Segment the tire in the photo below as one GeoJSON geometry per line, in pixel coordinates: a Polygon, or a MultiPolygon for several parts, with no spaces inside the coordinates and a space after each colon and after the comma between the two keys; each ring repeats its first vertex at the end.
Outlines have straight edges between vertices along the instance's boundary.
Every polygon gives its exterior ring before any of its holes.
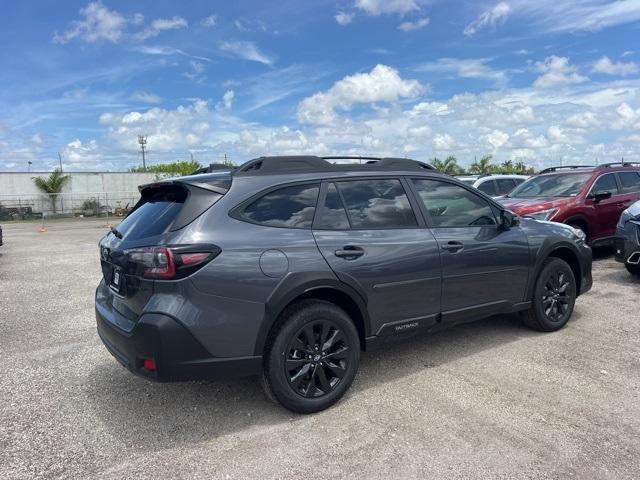
{"type": "Polygon", "coordinates": [[[625,266],[628,272],[633,275],[640,276],[640,264],[625,264],[625,266]]]}
{"type": "Polygon", "coordinates": [[[348,390],[358,370],[360,354],[360,340],[356,327],[348,315],[340,308],[329,302],[317,300],[303,300],[287,308],[269,338],[266,349],[262,383],[268,397],[276,401],[288,410],[298,413],[311,413],[321,411],[335,404],[348,390]]]}
{"type": "Polygon", "coordinates": [[[545,260],[536,281],[531,308],[523,314],[523,321],[529,327],[538,331],[549,332],[559,330],[565,326],[572,314],[574,308],[576,296],[576,283],[574,275],[569,265],[562,259],[550,257],[545,260]]]}

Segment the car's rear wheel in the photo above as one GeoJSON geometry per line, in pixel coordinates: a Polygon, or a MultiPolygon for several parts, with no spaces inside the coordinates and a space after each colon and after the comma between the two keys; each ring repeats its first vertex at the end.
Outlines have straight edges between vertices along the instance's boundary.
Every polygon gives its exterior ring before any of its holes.
{"type": "Polygon", "coordinates": [[[357,372],[359,363],[360,345],[358,333],[352,320],[342,309],[328,302],[315,300],[304,300],[293,305],[286,310],[270,338],[265,357],[263,382],[267,395],[291,411],[302,413],[312,413],[328,408],[337,402],[349,388],[357,372]]]}
{"type": "Polygon", "coordinates": [[[636,275],[640,276],[640,265],[636,264],[625,264],[625,266],[628,272],[634,275],[636,275]]]}
{"type": "Polygon", "coordinates": [[[531,308],[523,314],[524,323],[534,329],[547,332],[558,330],[566,325],[573,312],[576,296],[576,282],[573,272],[570,267],[564,260],[557,258],[549,258],[545,260],[536,282],[531,308]]]}

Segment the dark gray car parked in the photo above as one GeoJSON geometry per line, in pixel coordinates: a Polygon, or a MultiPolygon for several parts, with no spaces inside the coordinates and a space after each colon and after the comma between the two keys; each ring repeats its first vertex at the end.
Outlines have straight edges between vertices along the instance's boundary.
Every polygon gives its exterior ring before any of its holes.
{"type": "Polygon", "coordinates": [[[520,312],[526,324],[543,332],[563,328],[572,313],[576,297],[591,287],[591,251],[580,232],[566,225],[517,217],[487,196],[422,163],[406,159],[367,159],[365,164],[332,164],[335,158],[303,157],[263,157],[248,162],[236,169],[172,179],[141,187],[142,199],[120,225],[99,242],[103,277],[96,291],[96,314],[99,335],[110,352],[133,373],[158,381],[183,380],[261,374],[268,395],[292,411],[308,413],[329,407],[345,393],[357,373],[360,353],[385,337],[429,331],[501,313],[520,312]]]}
{"type": "Polygon", "coordinates": [[[615,259],[624,264],[629,273],[636,275],[640,275],[640,201],[634,203],[627,209],[623,211],[618,222],[614,241],[615,247],[615,259]]]}

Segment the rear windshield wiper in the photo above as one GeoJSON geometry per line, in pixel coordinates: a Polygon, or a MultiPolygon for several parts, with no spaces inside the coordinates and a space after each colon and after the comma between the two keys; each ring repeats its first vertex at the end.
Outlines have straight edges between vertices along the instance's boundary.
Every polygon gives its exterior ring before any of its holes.
{"type": "Polygon", "coordinates": [[[111,226],[110,231],[111,229],[111,233],[113,233],[118,239],[122,239],[123,237],[122,233],[119,232],[115,227],[111,226]]]}

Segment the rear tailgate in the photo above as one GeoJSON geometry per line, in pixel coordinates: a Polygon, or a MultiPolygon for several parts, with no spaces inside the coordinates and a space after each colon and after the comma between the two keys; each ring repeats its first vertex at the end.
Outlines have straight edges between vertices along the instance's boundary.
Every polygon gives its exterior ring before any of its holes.
{"type": "Polygon", "coordinates": [[[184,177],[186,181],[179,179],[141,186],[141,198],[129,215],[115,228],[99,242],[101,264],[104,282],[110,291],[104,300],[121,315],[136,322],[153,293],[154,281],[144,276],[139,264],[133,261],[130,252],[134,249],[141,249],[165,245],[170,234],[186,226],[192,222],[220,199],[226,190],[222,185],[231,186],[230,174],[222,181],[219,176],[213,185],[191,179],[212,176],[203,175],[184,177]]]}

